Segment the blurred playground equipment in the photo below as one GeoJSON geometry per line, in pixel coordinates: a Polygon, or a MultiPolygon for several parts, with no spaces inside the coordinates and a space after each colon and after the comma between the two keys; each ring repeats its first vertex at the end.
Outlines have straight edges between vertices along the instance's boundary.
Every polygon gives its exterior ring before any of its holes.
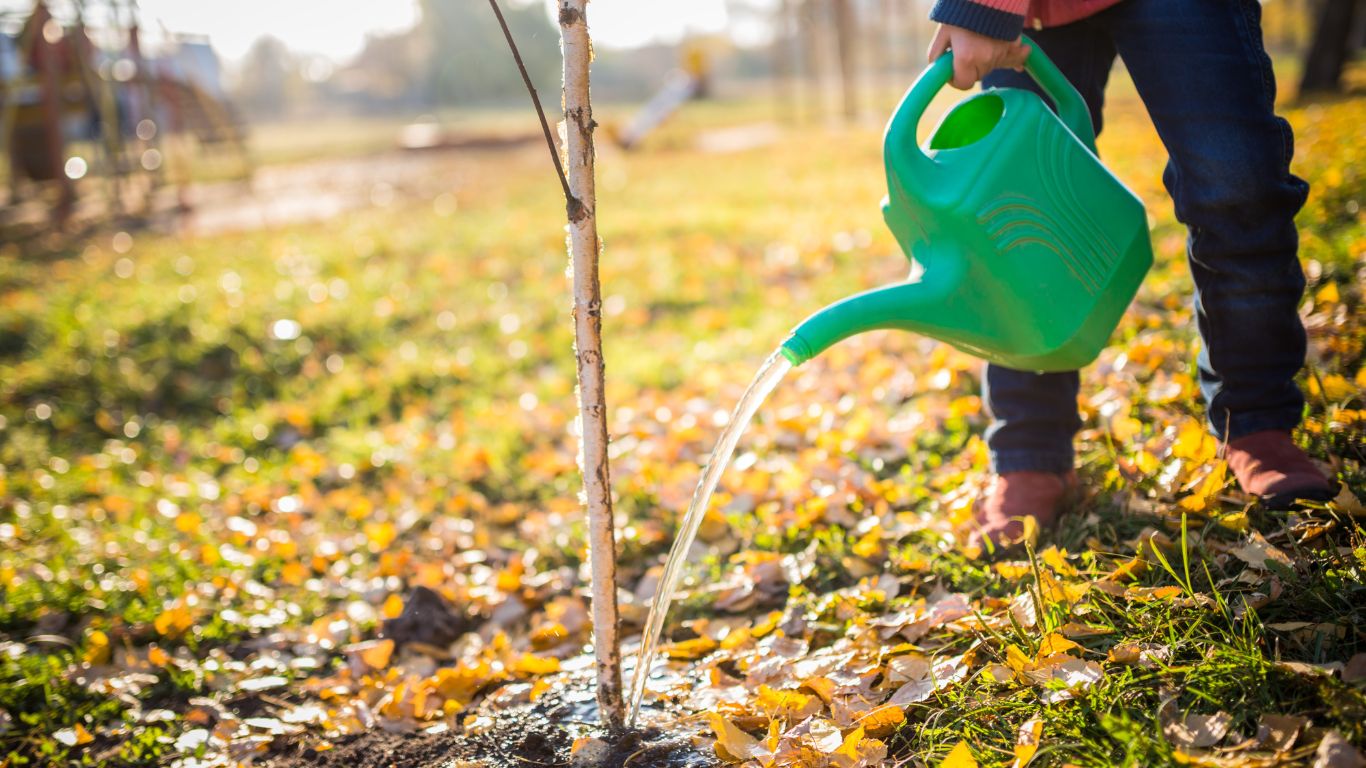
{"type": "Polygon", "coordinates": [[[245,131],[223,88],[219,60],[207,40],[162,31],[156,52],[143,51],[143,31],[135,0],[36,0],[30,13],[0,16],[0,143],[5,149],[8,195],[6,213],[25,202],[40,201],[49,205],[52,224],[62,226],[74,213],[78,199],[78,181],[91,177],[103,179],[104,211],[115,216],[150,211],[158,189],[169,183],[175,184],[177,206],[187,207],[189,151],[175,151],[177,140],[196,142],[199,155],[215,149],[233,153],[240,178],[250,178],[251,166],[245,147],[245,131]]]}
{"type": "Polygon", "coordinates": [[[621,130],[615,134],[616,143],[624,149],[631,149],[690,100],[707,98],[710,92],[711,75],[715,44],[694,37],[680,46],[681,65],[671,73],[664,85],[621,130]]]}

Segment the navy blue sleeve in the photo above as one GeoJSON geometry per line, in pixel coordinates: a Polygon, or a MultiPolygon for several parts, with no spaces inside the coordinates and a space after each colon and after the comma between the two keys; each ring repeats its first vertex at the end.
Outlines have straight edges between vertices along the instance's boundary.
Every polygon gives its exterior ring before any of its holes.
{"type": "Polygon", "coordinates": [[[1004,10],[1000,10],[972,0],[937,0],[930,14],[930,19],[937,22],[963,28],[979,34],[1001,40],[1014,41],[1021,36],[1024,24],[1024,16],[1004,10]]]}

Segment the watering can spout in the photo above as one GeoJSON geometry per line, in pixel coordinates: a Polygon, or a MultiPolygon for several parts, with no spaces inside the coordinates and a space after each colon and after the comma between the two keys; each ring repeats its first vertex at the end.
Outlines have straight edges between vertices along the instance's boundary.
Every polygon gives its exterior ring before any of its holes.
{"type": "Polygon", "coordinates": [[[1093,361],[1109,339],[1153,260],[1143,203],[1100,163],[1094,152],[1094,133],[1085,101],[1047,57],[1026,39],[1031,51],[1024,68],[1059,108],[1056,116],[1035,93],[1017,89],[990,89],[963,100],[945,115],[925,143],[919,143],[917,126],[936,95],[950,82],[953,71],[952,51],[943,54],[910,88],[888,124],[882,147],[889,188],[882,215],[901,249],[921,271],[917,279],[860,294],[828,306],[799,324],[780,348],[787,360],[798,366],[846,337],[876,329],[901,329],[931,337],[999,365],[1027,371],[1072,371],[1093,361]]]}
{"type": "MultiPolygon", "coordinates": [[[[911,331],[937,338],[948,338],[955,335],[954,308],[957,303],[951,300],[952,287],[946,279],[923,280],[895,284],[855,295],[830,305],[810,316],[793,329],[780,348],[783,356],[795,366],[799,366],[845,338],[871,330],[892,329],[911,331]]],[[[941,272],[937,277],[949,277],[941,272]]]]}

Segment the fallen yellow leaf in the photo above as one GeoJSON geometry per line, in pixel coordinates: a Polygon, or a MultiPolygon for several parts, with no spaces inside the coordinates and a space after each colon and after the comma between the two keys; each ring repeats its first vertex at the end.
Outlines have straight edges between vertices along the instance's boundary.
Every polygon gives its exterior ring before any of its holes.
{"type": "Polygon", "coordinates": [[[1043,727],[1043,721],[1037,717],[1024,722],[1018,733],[1017,743],[1013,750],[1015,759],[1012,764],[1011,768],[1022,768],[1031,762],[1041,742],[1043,727]]]}
{"type": "Polygon", "coordinates": [[[966,741],[964,740],[959,742],[949,753],[944,760],[939,764],[939,768],[978,768],[979,764],[975,759],[966,741]]]}
{"type": "Polygon", "coordinates": [[[533,676],[551,674],[560,671],[560,664],[559,659],[552,657],[539,657],[529,653],[524,653],[513,667],[514,672],[533,676]]]}
{"type": "Polygon", "coordinates": [[[870,737],[880,738],[887,736],[905,721],[905,713],[902,708],[894,705],[884,705],[868,712],[860,718],[859,723],[870,737]]]}
{"type": "Polygon", "coordinates": [[[728,762],[740,762],[754,757],[764,750],[758,740],[748,734],[722,715],[710,711],[707,716],[717,739],[716,750],[718,757],[728,762]]]}
{"type": "Polygon", "coordinates": [[[378,551],[384,550],[393,542],[397,535],[396,527],[390,521],[380,523],[368,523],[363,526],[363,531],[373,550],[378,551]]]}
{"type": "Polygon", "coordinates": [[[92,630],[87,639],[87,648],[83,658],[86,663],[92,665],[100,665],[108,662],[111,656],[110,640],[107,634],[100,630],[92,630]]]}
{"type": "Polygon", "coordinates": [[[310,572],[308,568],[298,561],[291,561],[282,567],[280,575],[280,580],[287,585],[296,586],[302,584],[308,577],[310,572]]]}
{"type": "Polygon", "coordinates": [[[78,723],[72,727],[62,729],[53,733],[52,737],[57,741],[69,747],[73,747],[83,745],[89,743],[95,739],[82,724],[78,723]]]}
{"type": "Polygon", "coordinates": [[[1219,495],[1227,483],[1227,463],[1221,460],[1215,464],[1193,493],[1179,500],[1178,507],[1193,513],[1201,513],[1217,505],[1219,495]]]}
{"type": "Polygon", "coordinates": [[[1066,652],[1081,647],[1077,644],[1058,633],[1051,633],[1042,640],[1040,644],[1036,659],[1040,659],[1057,654],[1066,652]]]}
{"type": "Polygon", "coordinates": [[[788,690],[778,690],[766,685],[761,685],[755,700],[755,707],[770,718],[777,720],[783,720],[789,723],[796,723],[821,711],[824,704],[819,697],[788,690]]]}
{"type": "Polygon", "coordinates": [[[383,639],[354,645],[351,649],[367,668],[374,670],[381,670],[388,667],[395,647],[394,641],[390,639],[383,639]]]}
{"type": "Polygon", "coordinates": [[[690,660],[699,658],[709,653],[717,648],[717,642],[709,637],[703,636],[693,639],[674,643],[664,648],[664,652],[669,658],[679,660],[690,660]]]}

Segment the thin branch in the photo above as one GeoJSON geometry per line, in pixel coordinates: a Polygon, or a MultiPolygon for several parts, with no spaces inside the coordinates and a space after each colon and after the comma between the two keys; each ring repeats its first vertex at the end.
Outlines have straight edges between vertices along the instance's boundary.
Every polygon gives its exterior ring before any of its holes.
{"type": "Polygon", "coordinates": [[[498,21],[537,113],[554,166],[562,187],[570,220],[578,220],[582,215],[582,204],[572,193],[549,125],[538,96],[497,0],[488,1],[498,21]]]}

